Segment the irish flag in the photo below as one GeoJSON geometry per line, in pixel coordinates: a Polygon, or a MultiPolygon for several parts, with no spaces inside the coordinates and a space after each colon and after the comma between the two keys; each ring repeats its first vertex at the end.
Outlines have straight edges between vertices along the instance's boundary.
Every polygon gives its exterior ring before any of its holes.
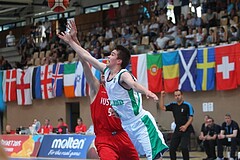
{"type": "Polygon", "coordinates": [[[76,63],[66,63],[68,64],[64,64],[64,79],[63,77],[64,85],[64,91],[65,97],[70,98],[75,97],[74,87],[75,77],[76,63]]]}
{"type": "Polygon", "coordinates": [[[153,92],[159,92],[163,90],[162,75],[162,55],[160,54],[142,54],[140,55],[132,56],[131,59],[132,69],[132,73],[137,79],[139,83],[153,92]]]}

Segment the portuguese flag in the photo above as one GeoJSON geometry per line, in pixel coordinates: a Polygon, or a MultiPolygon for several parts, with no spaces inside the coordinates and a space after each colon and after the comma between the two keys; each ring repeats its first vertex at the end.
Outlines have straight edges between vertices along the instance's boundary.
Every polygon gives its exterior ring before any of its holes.
{"type": "Polygon", "coordinates": [[[157,92],[161,92],[163,90],[162,75],[162,54],[150,54],[152,55],[147,55],[147,69],[148,83],[148,87],[151,91],[156,93],[157,92]]]}
{"type": "Polygon", "coordinates": [[[151,91],[157,93],[157,92],[161,92],[162,89],[163,91],[162,76],[162,55],[160,54],[143,54],[139,55],[133,55],[131,58],[132,69],[132,73],[137,79],[138,83],[139,83],[150,90],[151,91]]]}

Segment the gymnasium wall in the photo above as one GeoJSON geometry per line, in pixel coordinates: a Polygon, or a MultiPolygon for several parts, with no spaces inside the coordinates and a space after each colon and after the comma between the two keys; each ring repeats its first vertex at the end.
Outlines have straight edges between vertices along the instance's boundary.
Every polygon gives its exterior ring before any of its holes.
{"type": "MultiPolygon", "coordinates": [[[[92,122],[91,121],[89,105],[89,97],[84,97],[71,99],[67,99],[63,97],[47,100],[34,100],[32,106],[17,106],[16,102],[7,103],[7,112],[6,123],[12,124],[13,129],[21,125],[24,126],[29,126],[32,122],[34,118],[39,119],[43,124],[45,118],[49,118],[54,127],[57,125],[57,118],[62,117],[68,123],[71,121],[67,118],[65,102],[80,102],[80,115],[88,128],[92,122]]],[[[208,114],[213,117],[216,123],[221,124],[224,120],[224,115],[229,112],[232,116],[232,119],[236,121],[240,124],[240,118],[239,114],[240,112],[240,108],[238,99],[240,98],[240,90],[239,88],[235,90],[225,91],[192,92],[184,92],[184,99],[190,103],[191,103],[194,108],[195,113],[194,118],[193,125],[195,130],[198,135],[203,121],[204,115],[208,114]],[[203,112],[202,107],[203,102],[213,102],[214,108],[213,112],[203,112]]],[[[170,125],[173,120],[172,112],[167,112],[157,109],[156,104],[150,99],[146,99],[145,95],[143,95],[143,104],[144,108],[152,113],[158,123],[163,127],[170,130],[170,125]]],[[[165,101],[167,103],[174,101],[173,93],[168,93],[170,94],[166,94],[165,101]]]]}

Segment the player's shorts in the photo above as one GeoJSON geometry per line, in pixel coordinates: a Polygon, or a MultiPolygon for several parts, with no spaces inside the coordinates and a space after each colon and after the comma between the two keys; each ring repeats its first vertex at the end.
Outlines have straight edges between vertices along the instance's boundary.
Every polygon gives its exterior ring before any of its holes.
{"type": "Polygon", "coordinates": [[[137,152],[130,139],[125,131],[121,131],[119,132],[115,132],[109,133],[109,132],[103,135],[97,135],[95,141],[95,145],[97,149],[98,153],[99,156],[101,160],[139,160],[139,157],[137,152]]]}
{"type": "Polygon", "coordinates": [[[135,117],[127,121],[122,121],[122,126],[126,132],[127,132],[135,147],[140,155],[146,155],[147,159],[150,160],[157,158],[155,157],[160,157],[162,156],[164,152],[168,150],[168,146],[167,146],[163,137],[163,135],[159,130],[155,121],[154,117],[147,111],[144,110],[135,117]]]}

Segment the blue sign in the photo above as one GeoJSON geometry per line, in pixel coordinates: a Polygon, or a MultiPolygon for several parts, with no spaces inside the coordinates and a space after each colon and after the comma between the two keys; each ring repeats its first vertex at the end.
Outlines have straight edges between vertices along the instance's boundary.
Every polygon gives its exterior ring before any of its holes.
{"type": "Polygon", "coordinates": [[[41,146],[38,156],[38,157],[65,158],[73,158],[77,159],[82,158],[82,159],[87,158],[87,153],[90,146],[95,138],[95,136],[89,135],[73,135],[70,134],[66,135],[44,135],[44,137],[41,146]]]}

